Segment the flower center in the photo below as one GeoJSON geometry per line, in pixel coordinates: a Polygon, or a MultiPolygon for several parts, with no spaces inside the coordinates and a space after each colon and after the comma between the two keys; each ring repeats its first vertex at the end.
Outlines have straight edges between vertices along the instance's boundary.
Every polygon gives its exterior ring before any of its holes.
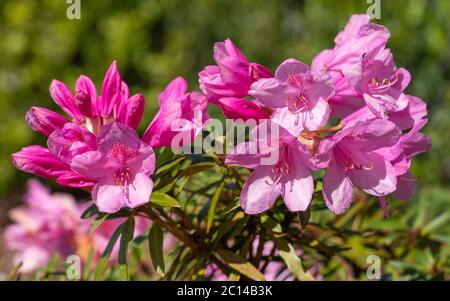
{"type": "Polygon", "coordinates": [[[109,158],[113,160],[120,164],[124,164],[128,161],[133,159],[137,157],[137,153],[136,151],[131,149],[127,146],[119,142],[116,142],[112,148],[109,158]]]}
{"type": "MultiPolygon", "coordinates": [[[[300,118],[300,114],[308,110],[311,118],[313,118],[310,104],[305,94],[305,90],[313,84],[313,80],[307,79],[304,75],[297,73],[291,73],[287,79],[287,85],[292,88],[299,89],[298,94],[294,97],[287,97],[287,106],[290,112],[294,114],[298,114],[295,121],[295,125],[298,125],[300,118]]],[[[303,117],[303,124],[306,120],[306,114],[303,117]]]]}
{"type": "Polygon", "coordinates": [[[376,78],[372,78],[368,83],[368,87],[370,92],[375,93],[380,93],[385,92],[391,87],[398,81],[398,75],[396,74],[389,78],[388,77],[381,79],[376,78]]]}
{"type": "Polygon", "coordinates": [[[348,150],[345,148],[338,146],[337,145],[334,149],[334,155],[338,164],[339,164],[346,170],[344,171],[363,170],[371,170],[373,169],[373,165],[372,163],[369,167],[363,164],[359,164],[354,162],[351,157],[352,151],[348,150]]]}
{"type": "Polygon", "coordinates": [[[280,158],[276,165],[273,166],[271,170],[271,176],[272,184],[267,181],[266,182],[267,184],[272,185],[279,183],[279,182],[283,176],[288,176],[290,173],[290,167],[288,157],[288,152],[287,147],[283,147],[280,154],[280,158]]]}

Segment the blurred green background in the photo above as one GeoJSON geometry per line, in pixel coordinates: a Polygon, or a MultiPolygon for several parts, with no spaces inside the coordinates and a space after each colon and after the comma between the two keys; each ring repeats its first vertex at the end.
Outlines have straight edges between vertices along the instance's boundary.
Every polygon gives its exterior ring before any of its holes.
{"type": "MultiPolygon", "coordinates": [[[[6,224],[7,209],[19,202],[25,181],[30,176],[13,169],[10,155],[25,145],[45,143],[45,139],[28,128],[24,119],[25,113],[32,104],[57,109],[48,93],[49,83],[55,78],[64,81],[72,88],[77,77],[82,73],[91,77],[99,88],[105,72],[112,60],[117,60],[124,79],[129,85],[132,92],[144,94],[147,100],[145,119],[140,130],[144,130],[158,108],[156,96],[169,81],[180,74],[189,80],[191,90],[198,90],[197,75],[204,65],[213,63],[212,54],[213,43],[229,37],[240,47],[250,60],[261,63],[273,69],[286,57],[294,57],[308,63],[321,49],[333,47],[333,37],[343,28],[352,13],[365,13],[370,4],[363,0],[343,1],[292,0],[288,1],[258,0],[169,0],[129,1],[81,0],[81,20],[70,20],[65,16],[69,4],[62,0],[0,0],[0,223],[6,224]]],[[[413,80],[407,91],[425,100],[428,105],[430,121],[424,131],[433,138],[433,150],[414,159],[413,172],[420,179],[418,193],[411,203],[400,207],[394,214],[396,221],[406,227],[428,227],[425,236],[435,235],[440,244],[438,252],[444,253],[444,261],[448,261],[450,229],[450,116],[450,1],[403,0],[399,1],[381,0],[381,19],[374,21],[388,27],[391,32],[389,46],[393,51],[397,65],[406,67],[413,74],[413,80]]],[[[436,249],[422,248],[433,257],[436,249]]],[[[410,261],[414,264],[417,260],[414,256],[410,261]]],[[[417,257],[423,260],[424,255],[420,253],[417,257]]]]}

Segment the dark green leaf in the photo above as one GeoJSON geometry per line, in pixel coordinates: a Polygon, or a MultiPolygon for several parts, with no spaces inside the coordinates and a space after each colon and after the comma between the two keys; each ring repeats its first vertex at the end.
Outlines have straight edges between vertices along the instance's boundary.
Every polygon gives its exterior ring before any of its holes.
{"type": "Polygon", "coordinates": [[[212,196],[208,212],[207,220],[207,224],[206,231],[208,233],[212,226],[214,220],[215,212],[216,207],[221,195],[223,189],[225,184],[225,180],[224,182],[223,180],[217,189],[212,196]]]}
{"type": "Polygon", "coordinates": [[[124,222],[117,228],[111,237],[97,265],[95,277],[96,280],[100,280],[108,263],[109,257],[119,237],[127,222],[124,222]]]}
{"type": "Polygon", "coordinates": [[[127,221],[122,231],[120,242],[119,251],[119,266],[122,279],[123,280],[130,280],[130,278],[127,261],[128,247],[130,241],[132,241],[134,234],[135,221],[133,216],[131,216],[127,221]]]}
{"type": "Polygon", "coordinates": [[[153,266],[155,270],[159,276],[164,277],[165,271],[165,267],[163,253],[163,233],[159,226],[155,222],[150,229],[148,240],[149,242],[149,248],[153,266]]]}

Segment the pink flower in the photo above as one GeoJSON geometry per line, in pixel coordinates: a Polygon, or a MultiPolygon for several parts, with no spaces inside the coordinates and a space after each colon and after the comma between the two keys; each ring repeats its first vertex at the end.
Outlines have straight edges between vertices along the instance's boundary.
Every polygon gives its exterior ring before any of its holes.
{"type": "Polygon", "coordinates": [[[81,212],[73,199],[70,195],[62,194],[51,195],[49,191],[35,179],[28,182],[28,191],[25,197],[25,206],[13,209],[10,211],[9,215],[14,224],[7,226],[4,239],[7,247],[11,250],[16,251],[14,258],[14,264],[18,264],[22,262],[21,272],[28,273],[40,267],[45,267],[53,254],[58,253],[63,256],[68,256],[76,252],[75,248],[76,244],[75,240],[80,231],[85,231],[80,222],[79,216],[81,212]]]}
{"type": "Polygon", "coordinates": [[[431,148],[431,139],[427,136],[419,132],[427,123],[427,119],[424,119],[416,125],[407,133],[401,136],[396,144],[392,146],[377,150],[376,152],[380,154],[390,162],[394,168],[397,179],[397,189],[391,194],[394,198],[402,200],[408,200],[412,198],[416,189],[416,183],[415,179],[409,170],[413,157],[421,153],[426,152],[431,148]]]}
{"type": "Polygon", "coordinates": [[[160,108],[157,114],[145,132],[142,139],[152,147],[172,146],[173,138],[178,134],[183,134],[189,137],[187,143],[193,141],[198,134],[200,134],[202,129],[209,118],[207,114],[207,101],[203,94],[196,92],[188,93],[187,90],[188,89],[186,80],[182,77],[178,77],[169,84],[159,96],[160,108]]]}
{"type": "Polygon", "coordinates": [[[387,113],[400,111],[406,108],[408,101],[407,97],[402,93],[410,81],[411,77],[408,71],[402,68],[398,69],[394,64],[393,57],[389,49],[375,50],[375,54],[368,54],[363,60],[363,71],[360,79],[355,85],[356,90],[362,95],[367,105],[377,118],[388,118],[387,113]]]}
{"type": "Polygon", "coordinates": [[[240,196],[241,206],[247,214],[258,214],[267,210],[272,207],[279,196],[281,195],[286,205],[290,211],[305,211],[310,203],[314,187],[313,179],[309,169],[315,169],[311,155],[306,147],[284,129],[278,126],[279,135],[270,131],[266,137],[262,137],[264,131],[270,123],[270,121],[265,121],[252,131],[253,141],[247,142],[237,145],[235,149],[226,157],[226,164],[237,164],[254,170],[249,177],[242,190],[240,196]],[[264,157],[266,159],[271,158],[270,161],[263,161],[264,157]]]}
{"type": "Polygon", "coordinates": [[[344,30],[336,36],[334,49],[327,49],[321,52],[313,59],[312,68],[316,70],[321,70],[329,72],[332,78],[335,89],[335,95],[329,101],[332,108],[332,115],[338,117],[344,117],[350,113],[364,105],[362,97],[358,97],[358,94],[354,87],[355,83],[360,80],[363,70],[362,61],[367,55],[375,50],[385,46],[390,36],[389,32],[385,27],[375,24],[370,23],[370,15],[352,15],[344,30]]]}
{"type": "MultiPolygon", "coordinates": [[[[101,256],[114,231],[127,219],[119,218],[105,220],[90,236],[91,219],[81,219],[80,216],[87,207],[87,204],[77,204],[71,195],[59,193],[51,194],[49,190],[36,180],[30,180],[25,198],[25,205],[11,210],[8,214],[14,223],[6,227],[4,238],[7,248],[15,252],[13,261],[15,265],[22,263],[21,272],[29,273],[41,267],[45,267],[52,256],[58,254],[64,258],[70,255],[77,255],[81,257],[82,261],[86,260],[89,252],[93,249],[96,261],[101,256]]],[[[135,226],[134,237],[142,235],[146,232],[151,222],[147,219],[140,217],[135,217],[135,226]]],[[[118,242],[112,252],[110,258],[114,261],[118,255],[118,242]]]]}
{"type": "Polygon", "coordinates": [[[262,121],[270,118],[269,113],[261,106],[257,104],[253,101],[248,101],[250,100],[229,97],[225,97],[218,100],[218,101],[225,116],[229,119],[234,120],[238,120],[240,119],[244,121],[251,120],[262,121]]]}
{"type": "Polygon", "coordinates": [[[271,77],[272,73],[268,69],[261,65],[255,63],[251,63],[233,43],[229,38],[223,42],[216,42],[214,48],[214,56],[217,66],[206,66],[204,70],[199,73],[199,80],[201,88],[210,101],[214,102],[223,97],[231,97],[240,98],[248,96],[248,92],[252,83],[261,78],[271,77]]]}
{"type": "Polygon", "coordinates": [[[113,121],[117,121],[136,129],[141,121],[145,105],[145,99],[139,94],[129,97],[128,88],[121,78],[116,62],[114,60],[105,76],[102,87],[102,95],[98,96],[95,85],[88,77],[81,75],[78,79],[75,86],[75,94],[62,82],[55,80],[50,84],[50,94],[54,100],[72,120],[70,121],[63,116],[44,108],[34,107],[26,114],[26,120],[31,128],[48,136],[48,150],[36,146],[28,147],[17,153],[13,154],[13,163],[18,169],[51,179],[55,179],[61,185],[78,188],[92,188],[95,183],[72,170],[70,166],[73,157],[88,151],[96,151],[96,137],[103,126],[113,121]]]}
{"type": "Polygon", "coordinates": [[[358,187],[369,194],[377,196],[384,196],[395,191],[397,184],[396,174],[394,166],[375,150],[395,145],[399,139],[401,133],[394,123],[380,119],[374,120],[362,121],[345,128],[333,135],[328,137],[321,141],[316,155],[319,160],[328,164],[327,170],[323,182],[323,194],[325,202],[329,209],[337,214],[341,214],[345,212],[351,204],[353,199],[353,187],[358,187]]]}
{"type": "Polygon", "coordinates": [[[153,183],[149,176],[154,173],[155,163],[155,157],[152,148],[139,139],[135,131],[131,128],[125,125],[114,122],[103,127],[97,139],[97,150],[93,151],[88,151],[73,157],[71,167],[75,171],[79,174],[89,179],[96,181],[92,194],[93,200],[99,210],[103,212],[114,213],[124,207],[134,208],[139,206],[148,202],[152,191],[153,183]]]}
{"type": "Polygon", "coordinates": [[[289,130],[292,135],[298,136],[303,129],[313,130],[317,129],[326,123],[330,114],[330,110],[327,101],[334,94],[330,78],[327,74],[323,73],[312,72],[307,65],[294,59],[287,59],[276,69],[275,78],[261,79],[254,83],[251,88],[249,94],[255,97],[257,101],[266,106],[277,110],[273,114],[271,119],[285,128],[289,130]]]}
{"type": "MultiPolygon", "coordinates": [[[[427,112],[426,103],[419,98],[409,95],[405,95],[408,103],[406,108],[400,111],[395,112],[391,112],[389,115],[388,120],[394,123],[398,126],[400,130],[404,130],[409,129],[415,126],[421,122],[427,116],[427,112]]],[[[342,124],[349,126],[359,121],[375,119],[377,117],[373,112],[368,106],[364,106],[341,120],[342,124]]]]}
{"type": "Polygon", "coordinates": [[[214,58],[217,65],[206,66],[199,74],[199,79],[200,87],[209,101],[221,107],[226,117],[232,119],[254,119],[258,120],[263,119],[267,119],[267,114],[264,110],[261,105],[252,101],[241,99],[248,96],[251,84],[259,79],[272,77],[272,72],[265,67],[256,63],[250,62],[234,44],[229,38],[223,42],[216,42],[214,48],[214,58]]]}

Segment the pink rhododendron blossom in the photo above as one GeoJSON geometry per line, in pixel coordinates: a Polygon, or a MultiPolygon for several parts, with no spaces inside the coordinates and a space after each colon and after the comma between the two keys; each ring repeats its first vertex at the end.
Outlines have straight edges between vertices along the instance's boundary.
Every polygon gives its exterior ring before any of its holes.
{"type": "MultiPolygon", "coordinates": [[[[58,254],[64,258],[71,255],[78,255],[83,261],[87,259],[89,252],[93,249],[96,260],[101,256],[110,238],[119,225],[126,221],[126,217],[106,220],[90,235],[91,219],[81,219],[81,213],[87,208],[86,204],[77,204],[71,195],[59,193],[51,194],[49,190],[36,180],[29,180],[28,185],[28,191],[24,198],[25,204],[10,211],[9,215],[13,223],[5,228],[4,239],[7,248],[15,252],[13,261],[15,265],[22,263],[20,271],[24,273],[29,273],[39,268],[46,267],[50,259],[54,254],[58,254]]],[[[142,235],[146,232],[150,224],[150,220],[140,217],[135,217],[135,237],[142,235]]],[[[112,261],[118,257],[118,242],[111,253],[112,261]]]]}
{"type": "Polygon", "coordinates": [[[214,58],[217,65],[206,66],[199,74],[199,81],[200,87],[210,102],[220,106],[226,116],[231,119],[266,119],[266,114],[260,104],[254,102],[243,98],[249,95],[250,85],[259,79],[273,77],[272,72],[264,66],[249,61],[233,43],[229,38],[223,42],[217,42],[214,47],[214,58]],[[234,111],[231,112],[230,108],[234,111]]]}
{"type": "MultiPolygon", "coordinates": [[[[388,120],[394,123],[398,126],[400,130],[404,130],[409,129],[415,126],[423,120],[427,115],[426,103],[422,100],[416,97],[408,95],[405,95],[407,99],[408,103],[406,108],[400,111],[396,112],[391,112],[389,115],[388,120]]],[[[364,106],[341,120],[342,124],[349,126],[349,125],[359,121],[375,119],[377,117],[373,112],[368,106],[364,106]]]]}
{"type": "Polygon", "coordinates": [[[367,105],[378,118],[387,118],[387,112],[397,112],[405,109],[408,103],[407,97],[403,94],[403,90],[406,88],[410,81],[411,77],[408,71],[402,68],[398,69],[394,64],[393,57],[389,49],[382,49],[376,51],[375,55],[368,54],[363,60],[361,77],[355,85],[356,90],[362,94],[367,105]]]}
{"type": "Polygon", "coordinates": [[[335,96],[329,100],[332,107],[332,116],[343,117],[364,105],[364,102],[360,94],[355,90],[354,86],[361,78],[363,71],[363,66],[362,61],[367,55],[380,48],[385,46],[390,36],[389,31],[384,27],[370,22],[370,15],[353,15],[350,19],[344,30],[336,36],[334,49],[328,49],[321,52],[313,59],[312,68],[316,70],[322,70],[330,73],[335,89],[335,96]]]}
{"type": "Polygon", "coordinates": [[[312,72],[307,65],[294,59],[286,59],[277,69],[274,78],[261,79],[254,83],[251,88],[249,94],[255,97],[257,101],[266,106],[276,110],[272,115],[271,119],[290,131],[293,135],[298,136],[303,129],[313,130],[317,129],[326,123],[330,114],[330,109],[327,101],[334,93],[330,78],[326,73],[322,72],[318,73],[312,72]]]}
{"type": "Polygon", "coordinates": [[[148,202],[152,191],[153,183],[149,176],[154,173],[155,163],[155,158],[153,149],[140,139],[132,128],[120,123],[113,122],[103,127],[99,134],[95,151],[88,151],[73,157],[71,167],[75,171],[86,178],[97,181],[92,192],[93,201],[101,212],[114,213],[124,207],[134,208],[139,206],[148,202]]]}
{"type": "Polygon", "coordinates": [[[207,100],[203,94],[196,92],[188,93],[187,81],[183,77],[178,77],[169,84],[159,96],[160,108],[157,114],[151,123],[143,136],[143,140],[153,147],[171,146],[174,137],[178,134],[185,134],[190,138],[186,143],[192,142],[195,138],[202,130],[209,117],[206,111],[207,107],[207,100]]]}
{"type": "Polygon", "coordinates": [[[102,94],[98,96],[95,85],[87,76],[81,75],[76,82],[74,95],[64,83],[54,80],[50,86],[50,94],[53,99],[72,120],[70,121],[63,116],[44,108],[34,107],[26,114],[26,120],[31,128],[48,136],[48,151],[41,147],[37,146],[28,147],[13,155],[13,163],[18,169],[51,179],[55,179],[61,185],[77,188],[92,188],[95,182],[73,171],[70,166],[73,157],[85,152],[96,150],[96,138],[102,127],[113,121],[118,121],[133,128],[137,128],[143,116],[145,101],[143,96],[139,94],[129,97],[128,87],[122,80],[115,60],[107,72],[101,89],[102,94]]]}
{"type": "Polygon", "coordinates": [[[416,185],[414,176],[410,173],[409,169],[411,165],[413,157],[421,153],[428,151],[431,147],[431,139],[427,136],[419,132],[427,123],[427,119],[424,119],[410,130],[409,132],[401,136],[398,141],[394,146],[384,148],[376,151],[380,154],[393,165],[397,179],[397,188],[391,195],[397,199],[404,200],[410,200],[415,193],[416,185]]]}
{"type": "Polygon", "coordinates": [[[401,132],[395,124],[386,120],[378,119],[373,120],[362,121],[345,128],[333,135],[326,138],[320,143],[317,154],[317,157],[320,161],[328,163],[326,174],[323,181],[323,194],[325,202],[329,209],[337,214],[341,214],[346,211],[351,204],[353,199],[353,190],[355,186],[361,189],[367,193],[376,196],[384,196],[395,191],[397,184],[396,172],[394,167],[382,154],[375,152],[379,149],[392,146],[399,140],[401,132]]]}
{"type": "Polygon", "coordinates": [[[241,206],[247,214],[258,214],[267,210],[274,205],[277,198],[281,195],[286,205],[290,211],[302,211],[306,210],[311,200],[312,194],[314,190],[314,185],[310,170],[315,168],[312,156],[306,146],[300,143],[297,139],[284,129],[279,126],[279,135],[274,134],[271,130],[266,137],[261,138],[262,129],[270,122],[266,121],[253,130],[252,134],[254,141],[237,145],[235,149],[226,157],[226,164],[237,164],[254,170],[249,177],[242,190],[240,196],[241,206]],[[276,161],[272,164],[265,165],[263,158],[273,156],[275,153],[277,157],[276,161]]]}
{"type": "Polygon", "coordinates": [[[214,102],[223,97],[231,97],[240,98],[248,96],[248,92],[252,83],[261,78],[271,77],[272,73],[268,69],[261,65],[255,63],[251,63],[233,43],[229,38],[223,42],[216,42],[214,48],[214,58],[217,64],[213,66],[207,66],[204,70],[199,73],[199,80],[201,88],[210,101],[214,102]]]}

